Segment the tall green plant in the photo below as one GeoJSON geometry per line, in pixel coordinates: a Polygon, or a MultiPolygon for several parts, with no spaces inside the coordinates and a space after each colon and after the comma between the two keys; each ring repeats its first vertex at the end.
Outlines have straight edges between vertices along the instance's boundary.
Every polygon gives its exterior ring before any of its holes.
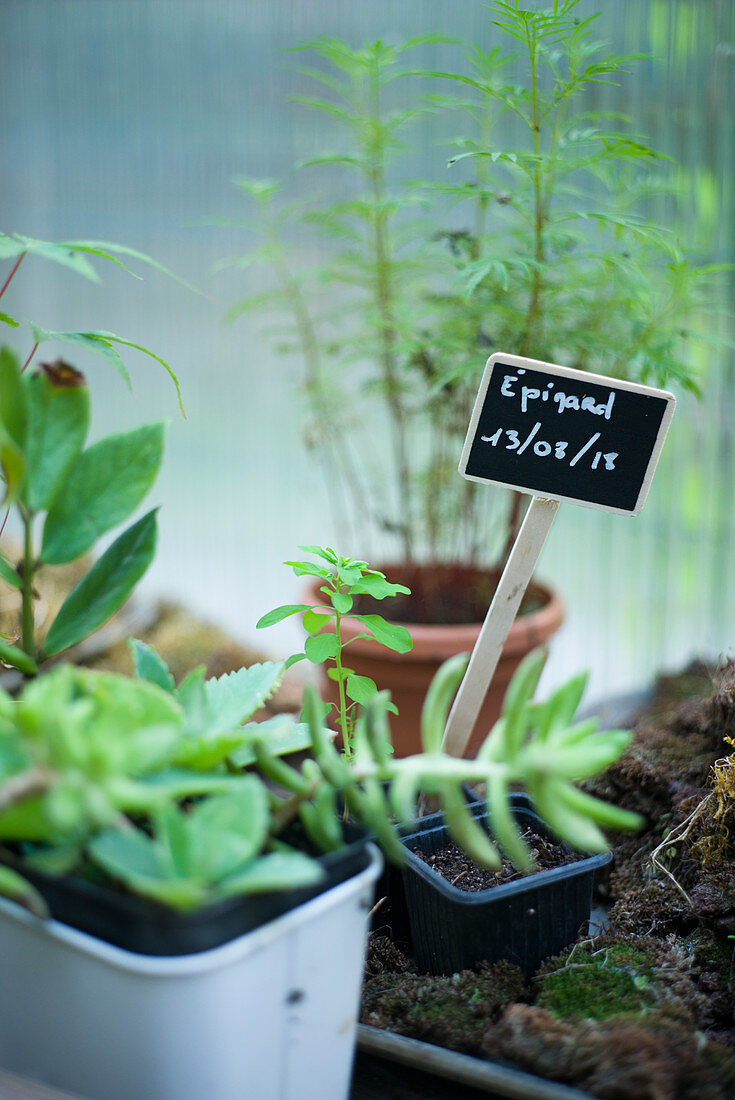
{"type": "MultiPolygon", "coordinates": [[[[719,267],[693,265],[671,232],[648,219],[650,199],[675,193],[664,177],[661,158],[618,112],[596,108],[598,87],[622,81],[637,57],[608,54],[594,38],[595,16],[579,17],[577,0],[559,0],[546,11],[513,0],[497,0],[489,6],[491,46],[474,45],[456,70],[406,70],[400,61],[420,40],[391,47],[379,41],[354,49],[330,37],[305,43],[316,64],[300,71],[321,85],[323,95],[300,101],[330,119],[343,140],[340,150],[305,161],[331,189],[326,199],[300,208],[280,205],[274,185],[245,184],[260,204],[269,237],[254,258],[272,265],[278,285],[270,302],[291,314],[293,344],[308,365],[308,391],[316,401],[317,444],[324,440],[347,487],[361,485],[355,512],[400,538],[404,559],[483,559],[489,535],[479,520],[477,487],[457,485],[456,465],[484,360],[490,350],[502,350],[656,384],[696,389],[687,341],[709,335],[696,330],[719,267]],[[419,183],[399,181],[398,170],[410,177],[409,124],[429,109],[456,121],[450,172],[419,183]],[[390,429],[390,448],[377,454],[372,432],[360,460],[349,467],[334,448],[348,421],[350,393],[366,403],[378,397],[390,429]],[[293,269],[283,228],[294,223],[313,228],[327,258],[316,272],[293,269]],[[402,90],[416,89],[408,108],[387,106],[388,87],[400,76],[402,90]]],[[[517,498],[511,510],[507,550],[520,517],[517,498]]],[[[266,292],[241,305],[262,307],[270,300],[266,292]]]]}

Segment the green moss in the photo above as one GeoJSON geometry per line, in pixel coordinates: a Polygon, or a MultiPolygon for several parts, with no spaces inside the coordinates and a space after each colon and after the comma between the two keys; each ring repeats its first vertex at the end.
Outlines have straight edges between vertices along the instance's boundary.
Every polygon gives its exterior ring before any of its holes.
{"type": "Polygon", "coordinates": [[[620,1013],[645,1011],[653,1002],[651,970],[644,953],[620,944],[593,952],[579,950],[558,969],[545,974],[540,982],[541,989],[536,1003],[560,1018],[576,1017],[603,1020],[620,1013]]]}

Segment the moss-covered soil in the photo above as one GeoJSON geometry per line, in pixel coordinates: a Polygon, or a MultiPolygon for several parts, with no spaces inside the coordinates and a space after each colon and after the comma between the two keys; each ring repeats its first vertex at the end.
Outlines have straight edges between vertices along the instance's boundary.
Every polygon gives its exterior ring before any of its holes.
{"type": "Polygon", "coordinates": [[[488,1059],[506,1061],[536,1075],[572,1085],[604,1100],[731,1100],[735,1095],[735,759],[729,738],[735,739],[735,665],[712,672],[697,664],[680,676],[660,680],[653,702],[636,722],[631,745],[619,762],[587,787],[597,795],[644,814],[647,826],[638,836],[613,836],[613,867],[598,884],[599,897],[609,909],[610,927],[598,936],[584,939],[545,963],[529,983],[507,962],[444,977],[421,976],[390,940],[378,935],[372,938],[362,1004],[362,1022],[488,1059]]]}

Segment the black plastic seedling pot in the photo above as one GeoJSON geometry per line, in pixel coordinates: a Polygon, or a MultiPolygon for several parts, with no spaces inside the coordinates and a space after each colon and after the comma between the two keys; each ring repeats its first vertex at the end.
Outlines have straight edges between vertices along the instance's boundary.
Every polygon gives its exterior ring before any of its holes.
{"type": "MultiPolygon", "coordinates": [[[[428,817],[401,839],[408,851],[403,876],[414,958],[420,971],[436,974],[451,974],[484,961],[493,963],[504,959],[519,966],[529,977],[546,957],[557,953],[573,942],[589,920],[594,873],[611,859],[611,853],[584,857],[571,864],[539,872],[478,892],[465,892],[450,884],[413,852],[430,856],[441,850],[451,839],[446,825],[428,817]]],[[[529,806],[512,795],[512,810],[519,826],[549,836],[543,822],[529,806]]],[[[487,810],[482,803],[470,807],[473,816],[487,828],[487,810]]]]}
{"type": "Polygon", "coordinates": [[[15,868],[40,891],[54,919],[111,944],[135,953],[156,956],[180,956],[213,949],[266,923],[336,886],[364,870],[370,863],[367,830],[348,824],[345,828],[345,848],[317,857],[326,875],[322,880],[310,886],[257,895],[228,898],[192,912],[181,912],[152,900],[117,891],[108,886],[73,876],[53,876],[30,868],[19,860],[4,857],[3,861],[15,868]]]}

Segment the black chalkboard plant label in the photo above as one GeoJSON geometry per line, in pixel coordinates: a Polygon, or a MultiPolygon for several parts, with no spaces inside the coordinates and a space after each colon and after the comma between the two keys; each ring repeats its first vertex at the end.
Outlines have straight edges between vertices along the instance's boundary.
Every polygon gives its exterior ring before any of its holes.
{"type": "Polygon", "coordinates": [[[487,362],[458,469],[469,480],[499,484],[536,496],[583,505],[625,515],[637,515],[643,506],[674,410],[675,396],[665,391],[508,354],[495,354],[487,362]]]}
{"type": "Polygon", "coordinates": [[[462,757],[509,631],[560,502],[570,502],[623,515],[638,515],[645,501],[674,410],[675,398],[666,391],[513,355],[496,352],[486,364],[459,465],[459,472],[470,480],[500,485],[531,495],[531,501],[495,593],[447,721],[444,742],[447,752],[462,757]]]}

